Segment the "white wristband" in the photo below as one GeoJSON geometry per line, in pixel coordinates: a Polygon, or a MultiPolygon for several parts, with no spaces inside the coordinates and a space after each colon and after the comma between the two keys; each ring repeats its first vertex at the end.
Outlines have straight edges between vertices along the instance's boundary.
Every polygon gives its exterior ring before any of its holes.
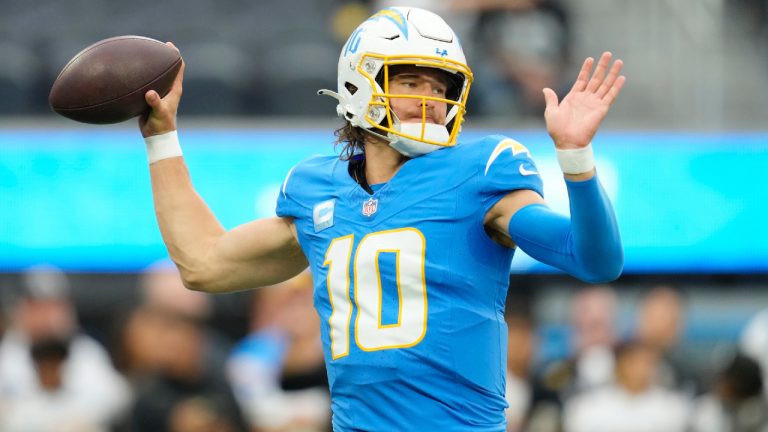
{"type": "Polygon", "coordinates": [[[145,142],[147,150],[148,162],[152,164],[158,161],[169,158],[182,156],[182,150],[179,143],[177,132],[176,130],[166,133],[145,138],[145,142]]]}
{"type": "Polygon", "coordinates": [[[556,149],[558,162],[563,173],[568,174],[579,174],[591,171],[594,167],[594,158],[591,143],[585,147],[577,149],[565,149],[567,150],[556,149]]]}

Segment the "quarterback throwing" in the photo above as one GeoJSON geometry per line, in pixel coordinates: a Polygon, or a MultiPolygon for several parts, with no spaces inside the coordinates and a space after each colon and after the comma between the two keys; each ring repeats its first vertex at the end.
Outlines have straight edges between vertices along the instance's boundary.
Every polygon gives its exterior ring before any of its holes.
{"type": "Polygon", "coordinates": [[[340,155],[312,158],[298,163],[285,178],[277,203],[276,217],[252,221],[227,232],[192,187],[176,134],[176,111],[181,97],[183,66],[170,93],[162,99],[152,90],[145,97],[153,110],[139,121],[147,144],[157,218],[166,246],[189,288],[214,293],[248,289],[287,280],[309,266],[313,276],[315,304],[321,319],[321,332],[329,378],[335,431],[505,431],[504,370],[507,338],[503,314],[511,260],[516,249],[587,282],[604,282],[617,278],[623,267],[623,254],[614,212],[599,182],[593,162],[591,140],[625,82],[620,63],[605,52],[597,62],[587,58],[570,92],[561,101],[551,89],[544,89],[546,126],[557,150],[570,198],[571,217],[553,213],[546,205],[537,168],[524,144],[498,134],[467,143],[458,140],[473,77],[455,33],[439,16],[418,8],[389,8],[377,13],[357,27],[340,51],[337,89],[319,91],[338,100],[336,110],[345,125],[337,132],[344,148],[340,155]]]}

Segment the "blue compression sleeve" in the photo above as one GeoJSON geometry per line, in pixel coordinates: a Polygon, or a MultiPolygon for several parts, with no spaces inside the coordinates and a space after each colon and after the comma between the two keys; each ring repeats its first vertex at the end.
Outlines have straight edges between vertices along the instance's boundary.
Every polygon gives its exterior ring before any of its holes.
{"type": "Polygon", "coordinates": [[[508,229],[511,239],[525,252],[534,259],[562,270],[586,282],[593,283],[607,282],[616,279],[623,269],[623,251],[617,224],[612,206],[596,176],[589,180],[578,182],[566,180],[570,203],[571,219],[554,212],[544,205],[536,204],[523,207],[514,214],[510,221],[508,229]]]}

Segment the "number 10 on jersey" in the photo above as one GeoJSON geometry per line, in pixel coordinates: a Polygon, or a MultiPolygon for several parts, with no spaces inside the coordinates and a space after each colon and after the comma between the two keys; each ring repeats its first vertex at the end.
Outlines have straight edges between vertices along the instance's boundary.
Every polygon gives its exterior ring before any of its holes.
{"type": "Polygon", "coordinates": [[[332,359],[337,359],[349,355],[350,339],[350,328],[354,301],[357,311],[354,323],[355,342],[362,351],[370,351],[411,347],[419,343],[426,333],[427,321],[427,293],[425,277],[425,263],[426,241],[422,233],[413,227],[371,233],[364,236],[354,250],[354,234],[333,239],[326,252],[323,266],[328,267],[327,278],[328,293],[332,311],[329,319],[332,359]],[[397,322],[392,324],[382,324],[383,293],[381,271],[394,271],[397,284],[398,302],[397,322]],[[395,253],[395,269],[380,269],[378,256],[382,253],[395,253]],[[350,293],[350,267],[353,278],[353,293],[350,293]]]}

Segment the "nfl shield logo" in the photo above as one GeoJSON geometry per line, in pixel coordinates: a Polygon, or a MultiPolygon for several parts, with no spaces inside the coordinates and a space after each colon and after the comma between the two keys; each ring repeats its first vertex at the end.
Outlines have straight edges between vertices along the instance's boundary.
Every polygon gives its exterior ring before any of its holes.
{"type": "Polygon", "coordinates": [[[371,197],[366,201],[363,203],[362,210],[362,214],[367,217],[369,217],[374,214],[377,210],[378,204],[378,200],[371,197]]]}

